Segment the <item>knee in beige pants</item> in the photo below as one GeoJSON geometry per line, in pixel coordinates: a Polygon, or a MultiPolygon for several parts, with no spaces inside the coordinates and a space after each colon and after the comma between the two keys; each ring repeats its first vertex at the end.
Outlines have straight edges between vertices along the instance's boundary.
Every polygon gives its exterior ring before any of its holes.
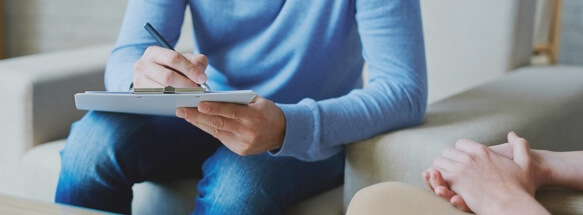
{"type": "Polygon", "coordinates": [[[409,184],[398,182],[384,182],[366,187],[355,194],[348,207],[347,215],[353,215],[400,214],[442,214],[463,215],[467,214],[457,209],[444,200],[436,196],[429,190],[417,187],[409,184]]]}

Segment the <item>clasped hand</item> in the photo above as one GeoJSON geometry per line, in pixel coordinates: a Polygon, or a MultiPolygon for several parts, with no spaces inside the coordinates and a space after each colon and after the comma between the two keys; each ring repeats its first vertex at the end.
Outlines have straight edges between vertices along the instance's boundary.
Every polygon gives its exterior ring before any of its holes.
{"type": "Polygon", "coordinates": [[[538,162],[534,161],[529,150],[529,143],[511,131],[508,135],[508,143],[495,146],[489,148],[479,143],[465,139],[459,140],[453,148],[445,150],[442,155],[435,159],[432,167],[422,174],[427,184],[435,193],[463,211],[473,210],[477,213],[483,213],[490,203],[499,202],[504,205],[511,199],[503,198],[507,196],[533,196],[535,191],[543,184],[540,177],[536,177],[542,168],[538,162]]]}

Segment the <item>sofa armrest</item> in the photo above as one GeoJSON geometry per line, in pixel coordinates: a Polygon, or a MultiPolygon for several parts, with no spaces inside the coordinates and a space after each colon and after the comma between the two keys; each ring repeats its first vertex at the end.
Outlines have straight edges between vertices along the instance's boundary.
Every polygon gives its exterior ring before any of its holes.
{"type": "Polygon", "coordinates": [[[75,109],[73,94],[87,90],[103,90],[103,73],[109,53],[113,47],[109,44],[91,47],[53,53],[39,54],[9,59],[0,61],[0,70],[2,77],[0,88],[0,100],[2,104],[0,136],[1,137],[0,166],[10,168],[18,166],[18,161],[24,152],[36,145],[49,141],[64,138],[68,133],[71,123],[79,119],[84,113],[75,109]]]}
{"type": "Polygon", "coordinates": [[[345,190],[344,199],[345,209],[355,192],[367,186],[384,181],[400,181],[424,187],[421,175],[422,171],[431,166],[432,162],[445,149],[452,146],[459,138],[470,138],[487,145],[497,144],[506,142],[506,133],[512,130],[530,140],[532,148],[555,150],[559,151],[583,149],[583,134],[581,130],[583,123],[583,67],[535,67],[522,69],[502,78],[430,105],[422,125],[385,134],[348,146],[345,179],[345,190]]]}

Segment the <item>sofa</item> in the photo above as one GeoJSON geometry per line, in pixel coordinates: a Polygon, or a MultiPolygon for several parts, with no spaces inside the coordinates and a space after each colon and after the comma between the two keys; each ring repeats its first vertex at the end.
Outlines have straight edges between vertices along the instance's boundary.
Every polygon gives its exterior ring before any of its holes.
{"type": "MultiPolygon", "coordinates": [[[[429,104],[423,125],[385,133],[347,146],[345,181],[344,185],[304,201],[287,210],[285,214],[343,214],[352,197],[359,189],[384,181],[398,181],[422,188],[421,171],[431,165],[431,161],[459,138],[471,138],[488,145],[503,143],[506,132],[513,130],[529,139],[533,148],[560,150],[583,149],[583,108],[583,68],[565,66],[529,67],[529,59],[531,55],[535,2],[527,0],[510,1],[506,0],[477,1],[453,0],[421,0],[425,35],[429,82],[429,104]]],[[[53,201],[60,168],[59,152],[64,146],[71,123],[79,119],[85,113],[74,108],[73,93],[103,89],[103,71],[112,43],[60,52],[39,54],[0,61],[0,100],[3,104],[0,119],[3,123],[0,127],[1,146],[0,155],[0,192],[45,201],[53,201]]],[[[196,192],[196,179],[160,184],[147,182],[134,185],[133,212],[137,214],[185,214],[191,212],[196,192]]],[[[574,214],[583,211],[583,192],[558,189],[543,192],[538,198],[550,209],[558,214],[574,214]]],[[[189,50],[188,45],[177,50],[189,50]]]]}

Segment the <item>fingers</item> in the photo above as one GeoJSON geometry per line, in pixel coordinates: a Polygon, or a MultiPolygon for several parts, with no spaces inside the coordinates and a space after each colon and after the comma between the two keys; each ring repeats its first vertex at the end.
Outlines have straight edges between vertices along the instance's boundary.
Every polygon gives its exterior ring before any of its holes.
{"type": "Polygon", "coordinates": [[[430,179],[429,181],[431,185],[433,188],[442,187],[447,187],[447,185],[443,178],[443,177],[440,171],[436,169],[430,169],[429,171],[430,179]]]}
{"type": "MultiPolygon", "coordinates": [[[[436,195],[445,200],[460,210],[467,212],[471,212],[462,197],[450,189],[443,176],[439,169],[446,170],[451,170],[455,168],[459,165],[458,162],[463,163],[468,159],[468,155],[464,152],[459,150],[453,149],[448,149],[444,151],[443,155],[437,158],[434,162],[434,166],[425,171],[423,175],[426,185],[432,189],[436,195]]],[[[464,144],[463,141],[459,144],[464,144]]]]}
{"type": "Polygon", "coordinates": [[[447,148],[447,149],[443,151],[442,156],[458,162],[468,162],[469,158],[470,159],[468,154],[465,152],[455,149],[451,148],[447,148]]]}
{"type": "Polygon", "coordinates": [[[175,51],[156,46],[152,46],[145,51],[144,55],[148,57],[151,61],[163,66],[168,67],[179,72],[193,81],[198,83],[202,83],[207,80],[204,74],[204,70],[208,64],[204,61],[195,59],[192,55],[188,55],[189,58],[175,51]],[[192,58],[194,62],[190,62],[192,58]]]}
{"type": "Polygon", "coordinates": [[[186,67],[191,69],[189,70],[185,70],[184,74],[192,80],[199,84],[205,83],[207,79],[207,77],[205,73],[205,71],[209,64],[208,59],[205,55],[188,53],[183,55],[191,64],[189,65],[194,65],[194,69],[187,65],[186,67]]]}
{"type": "Polygon", "coordinates": [[[236,122],[232,119],[227,118],[220,116],[216,116],[200,113],[197,109],[193,108],[178,108],[176,112],[176,117],[183,118],[191,124],[195,124],[195,123],[204,125],[214,129],[224,130],[235,133],[241,133],[242,129],[239,127],[239,123],[236,122]]]}
{"type": "Polygon", "coordinates": [[[207,133],[220,140],[231,140],[235,139],[233,134],[230,132],[212,127],[202,123],[195,121],[188,121],[192,124],[196,126],[207,133]]]}
{"type": "Polygon", "coordinates": [[[435,188],[435,195],[436,195],[449,202],[452,197],[456,195],[455,193],[448,188],[444,186],[440,186],[435,188]]]}
{"type": "Polygon", "coordinates": [[[488,147],[493,151],[499,155],[508,159],[513,160],[513,153],[512,146],[508,143],[505,143],[501,144],[488,147]]]}
{"type": "Polygon", "coordinates": [[[464,211],[465,212],[471,212],[471,211],[461,196],[456,194],[457,195],[452,196],[449,201],[452,205],[460,210],[464,211]]]}
{"type": "Polygon", "coordinates": [[[422,175],[426,184],[427,187],[433,191],[434,191],[434,188],[440,186],[445,186],[445,183],[439,183],[436,179],[438,173],[440,178],[439,170],[438,170],[432,167],[424,171],[422,175]]]}
{"type": "Polygon", "coordinates": [[[483,145],[479,143],[472,140],[466,139],[461,139],[457,141],[456,140],[455,149],[470,153],[482,154],[485,152],[489,151],[489,149],[483,145]]]}
{"type": "Polygon", "coordinates": [[[185,87],[199,87],[196,83],[186,77],[175,71],[158,65],[145,69],[144,73],[147,78],[157,82],[164,86],[185,87]]]}
{"type": "Polygon", "coordinates": [[[197,83],[200,84],[206,82],[207,78],[204,72],[208,65],[208,61],[207,57],[203,55],[187,54],[183,55],[175,51],[160,47],[152,46],[153,47],[148,47],[139,61],[134,64],[134,73],[147,75],[148,77],[161,84],[166,86],[185,87],[191,87],[198,86],[197,83]]]}
{"type": "Polygon", "coordinates": [[[230,150],[234,152],[237,152],[242,150],[238,148],[239,144],[234,144],[237,140],[235,136],[232,132],[227,131],[218,129],[195,121],[191,122],[189,122],[200,129],[205,132],[211,135],[220,141],[230,150]]]}
{"type": "MultiPolygon", "coordinates": [[[[437,168],[438,170],[446,172],[450,172],[456,169],[458,169],[460,168],[460,164],[458,162],[442,156],[440,156],[435,159],[433,163],[433,167],[437,168]]],[[[442,173],[441,171],[440,174],[442,173]]]]}
{"type": "Polygon", "coordinates": [[[509,132],[507,136],[509,143],[516,142],[523,142],[527,144],[528,144],[528,141],[525,139],[517,135],[515,132],[511,131],[512,132],[509,132]]]}
{"type": "Polygon", "coordinates": [[[229,128],[232,126],[229,124],[235,125],[238,123],[233,123],[234,119],[229,119],[219,116],[210,116],[216,118],[214,119],[221,118],[227,121],[232,121],[229,123],[225,123],[224,125],[218,126],[214,124],[207,124],[203,118],[209,115],[205,116],[205,114],[198,113],[197,115],[189,115],[189,113],[197,112],[197,110],[192,108],[179,108],[177,111],[177,116],[185,118],[189,122],[203,131],[211,135],[220,141],[225,146],[230,150],[236,154],[244,156],[259,153],[252,146],[249,142],[245,140],[246,136],[226,129],[224,128],[229,128]]]}
{"type": "Polygon", "coordinates": [[[198,110],[202,113],[212,115],[222,116],[227,118],[240,120],[248,117],[253,116],[251,111],[244,105],[235,104],[231,103],[209,102],[201,102],[198,106],[198,110]]]}
{"type": "Polygon", "coordinates": [[[134,87],[163,87],[167,86],[182,87],[187,87],[196,86],[196,83],[190,80],[179,73],[169,68],[149,61],[143,56],[139,61],[134,64],[134,87]]]}
{"type": "Polygon", "coordinates": [[[520,166],[523,170],[527,170],[531,166],[531,162],[529,144],[527,140],[518,136],[516,133],[512,132],[511,131],[508,135],[508,140],[511,145],[513,150],[513,154],[514,158],[513,161],[520,166]]]}
{"type": "Polygon", "coordinates": [[[422,176],[427,187],[432,191],[434,191],[434,189],[430,182],[430,175],[429,170],[430,169],[426,170],[422,173],[422,176]]]}
{"type": "Polygon", "coordinates": [[[200,114],[194,113],[198,110],[191,108],[178,108],[176,115],[181,118],[183,118],[190,123],[195,126],[219,140],[228,148],[232,151],[237,152],[238,148],[232,148],[237,146],[237,144],[233,144],[237,139],[235,134],[227,130],[220,129],[211,125],[206,124],[199,121],[199,117],[203,117],[204,114],[200,114]]]}
{"type": "Polygon", "coordinates": [[[260,96],[257,96],[253,97],[253,98],[250,102],[250,104],[256,103],[258,100],[264,100],[266,99],[261,99],[261,97],[260,96]]]}
{"type": "Polygon", "coordinates": [[[200,129],[216,138],[228,148],[235,153],[243,156],[253,154],[259,153],[255,148],[254,149],[248,140],[248,136],[253,136],[250,131],[245,130],[245,128],[238,127],[239,124],[235,120],[219,116],[206,115],[193,108],[178,108],[176,115],[181,118],[183,118],[187,121],[200,129]]]}
{"type": "MultiPolygon", "coordinates": [[[[433,191],[434,191],[434,194],[440,197],[449,202],[450,202],[452,197],[456,196],[457,194],[450,189],[444,180],[441,174],[438,169],[433,168],[431,168],[423,172],[423,176],[425,180],[426,185],[433,191]]],[[[465,205],[465,204],[462,200],[460,203],[458,199],[459,205],[465,205]]]]}
{"type": "Polygon", "coordinates": [[[161,88],[165,87],[164,85],[157,82],[149,78],[141,77],[134,76],[133,85],[134,83],[134,88],[137,87],[148,87],[157,88],[161,88]]]}

